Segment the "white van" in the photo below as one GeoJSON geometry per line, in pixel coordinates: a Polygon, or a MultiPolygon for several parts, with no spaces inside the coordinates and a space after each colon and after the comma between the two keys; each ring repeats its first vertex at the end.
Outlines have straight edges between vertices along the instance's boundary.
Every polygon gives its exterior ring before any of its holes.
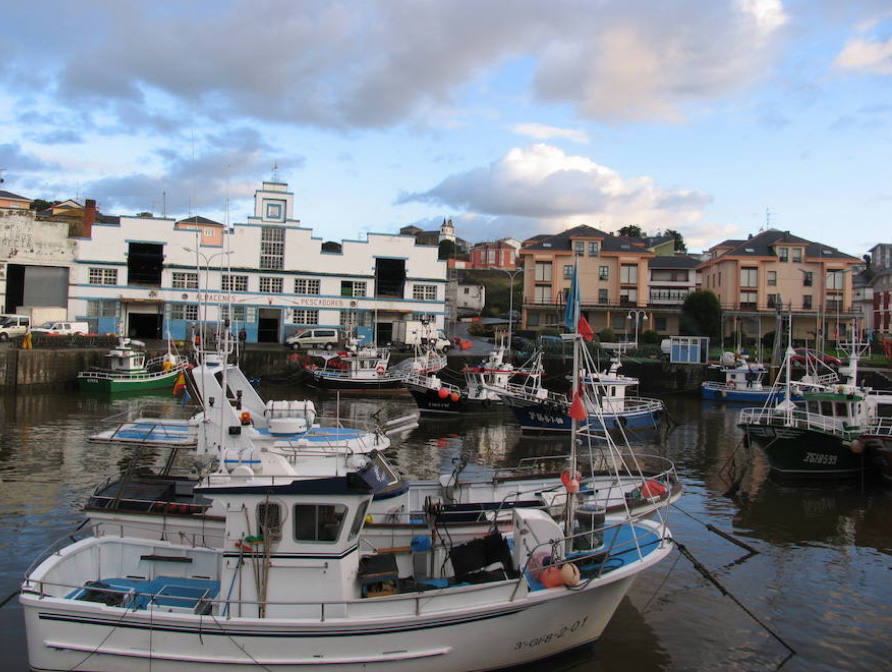
{"type": "Polygon", "coordinates": [[[31,329],[31,333],[45,333],[57,335],[63,335],[86,334],[89,330],[89,326],[87,322],[51,321],[31,329]]]}
{"type": "Polygon", "coordinates": [[[323,348],[329,350],[333,349],[339,342],[339,334],[337,329],[325,328],[314,328],[300,331],[286,339],[285,344],[296,350],[304,349],[323,348]]]}
{"type": "Polygon", "coordinates": [[[29,316],[15,315],[2,315],[0,318],[0,341],[5,341],[18,336],[24,335],[28,328],[30,320],[29,316]]]}

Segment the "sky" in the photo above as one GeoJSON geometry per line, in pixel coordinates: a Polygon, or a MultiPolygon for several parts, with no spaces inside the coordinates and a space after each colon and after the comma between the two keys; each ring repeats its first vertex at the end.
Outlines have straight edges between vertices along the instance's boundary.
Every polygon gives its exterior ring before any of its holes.
{"type": "Polygon", "coordinates": [[[368,232],[394,233],[410,223],[429,230],[451,217],[459,236],[472,242],[553,233],[584,223],[610,232],[631,224],[650,234],[678,230],[692,252],[772,226],[860,257],[878,242],[892,242],[892,5],[888,0],[279,0],[151,2],[4,0],[0,54],[0,189],[43,200],[96,199],[103,214],[200,215],[226,223],[242,222],[253,213],[253,194],[265,179],[286,182],[294,195],[294,217],[325,240],[363,239],[368,232]]]}

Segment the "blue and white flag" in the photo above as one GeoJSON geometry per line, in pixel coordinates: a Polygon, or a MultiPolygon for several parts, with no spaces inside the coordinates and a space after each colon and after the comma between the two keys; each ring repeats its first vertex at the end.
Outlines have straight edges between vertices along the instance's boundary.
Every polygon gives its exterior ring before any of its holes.
{"type": "Polygon", "coordinates": [[[568,329],[572,332],[576,331],[578,319],[579,287],[577,274],[578,268],[578,262],[574,267],[570,287],[568,291],[564,317],[564,321],[568,329]]]}

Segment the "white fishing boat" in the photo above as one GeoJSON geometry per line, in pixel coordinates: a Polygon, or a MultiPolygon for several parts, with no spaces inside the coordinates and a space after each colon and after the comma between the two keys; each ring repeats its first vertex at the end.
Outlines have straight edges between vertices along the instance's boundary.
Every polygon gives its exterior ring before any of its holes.
{"type": "Polygon", "coordinates": [[[380,477],[372,465],[329,476],[259,476],[248,463],[206,476],[194,491],[221,507],[225,542],[218,548],[207,548],[187,539],[172,541],[113,534],[91,536],[45,554],[26,574],[20,596],[26,623],[30,665],[36,669],[88,669],[102,672],[125,669],[214,670],[262,666],[285,670],[479,670],[505,668],[534,661],[595,641],[636,577],[671,553],[671,536],[659,509],[605,517],[594,493],[581,490],[577,471],[577,430],[574,422],[563,503],[557,510],[519,505],[500,515],[511,520],[506,530],[493,525],[488,535],[440,547],[421,537],[406,550],[368,547],[366,523],[380,477]],[[486,646],[480,645],[481,627],[485,627],[486,646]]]}

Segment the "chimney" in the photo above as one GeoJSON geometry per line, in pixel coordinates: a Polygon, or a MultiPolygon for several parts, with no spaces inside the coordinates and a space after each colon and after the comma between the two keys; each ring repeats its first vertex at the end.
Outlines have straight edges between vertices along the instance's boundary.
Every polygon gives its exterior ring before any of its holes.
{"type": "Polygon", "coordinates": [[[86,199],[85,204],[82,223],[81,236],[85,238],[92,238],[92,226],[95,221],[96,213],[96,201],[93,199],[86,199]]]}

